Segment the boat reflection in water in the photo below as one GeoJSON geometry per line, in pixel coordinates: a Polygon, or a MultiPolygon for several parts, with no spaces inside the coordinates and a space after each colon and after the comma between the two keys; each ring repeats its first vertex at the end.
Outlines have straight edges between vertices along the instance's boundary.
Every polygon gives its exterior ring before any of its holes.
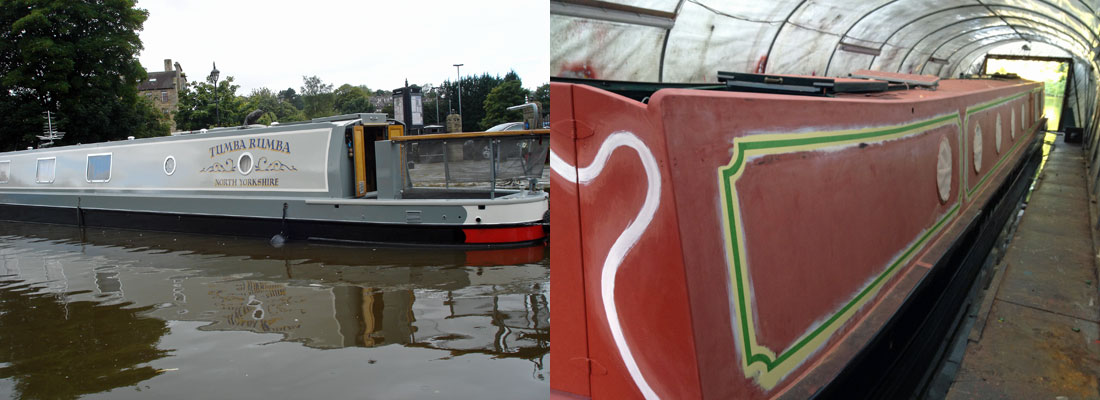
{"type": "Polygon", "coordinates": [[[515,397],[548,390],[549,368],[548,252],[545,246],[495,251],[415,250],[328,246],[293,242],[277,249],[260,240],[194,236],[7,223],[0,225],[0,396],[71,398],[108,391],[110,397],[193,394],[295,397],[318,394],[388,398],[416,398],[431,394],[452,397],[515,397]]]}

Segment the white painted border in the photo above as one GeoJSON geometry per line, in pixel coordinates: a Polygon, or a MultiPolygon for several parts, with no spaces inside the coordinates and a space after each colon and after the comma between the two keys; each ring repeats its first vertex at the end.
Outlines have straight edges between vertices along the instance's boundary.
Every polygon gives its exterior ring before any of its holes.
{"type": "MultiPolygon", "coordinates": [[[[483,225],[528,223],[541,221],[548,207],[548,198],[544,198],[529,202],[505,204],[495,204],[490,200],[484,203],[485,209],[478,209],[479,205],[463,205],[467,215],[465,221],[460,221],[464,225],[483,225]],[[477,222],[479,217],[481,221],[477,222]]],[[[448,206],[444,202],[441,206],[448,206]]]]}
{"type": "MultiPolygon", "coordinates": [[[[104,153],[90,153],[86,155],[85,170],[85,179],[87,183],[105,183],[110,182],[113,171],[113,153],[109,152],[104,153]],[[103,156],[105,155],[109,157],[108,170],[108,176],[106,180],[93,180],[88,178],[88,174],[90,169],[90,158],[96,156],[103,156]]],[[[55,174],[56,172],[56,165],[55,167],[55,174]]]]}

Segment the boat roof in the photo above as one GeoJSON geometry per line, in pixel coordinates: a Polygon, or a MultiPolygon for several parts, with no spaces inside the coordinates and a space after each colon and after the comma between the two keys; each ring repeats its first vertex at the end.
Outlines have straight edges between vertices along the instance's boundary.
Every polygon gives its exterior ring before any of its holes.
{"type": "Polygon", "coordinates": [[[833,78],[784,74],[780,75],[723,73],[719,75],[720,84],[692,84],[615,81],[551,77],[551,81],[592,86],[646,103],[661,90],[685,89],[703,91],[748,93],[752,96],[796,95],[843,99],[873,99],[886,101],[895,100],[930,99],[953,97],[960,94],[1034,83],[1014,76],[981,76],[964,79],[942,79],[925,75],[890,74],[879,79],[851,78],[833,78]]]}
{"type": "Polygon", "coordinates": [[[247,135],[293,131],[320,128],[331,128],[344,127],[359,124],[375,124],[386,122],[385,114],[364,114],[360,116],[354,114],[358,117],[340,116],[328,117],[307,121],[275,125],[257,125],[230,127],[223,127],[205,130],[179,132],[169,136],[151,137],[72,145],[11,151],[0,153],[5,154],[49,153],[64,149],[92,148],[107,147],[121,144],[150,143],[178,141],[185,141],[200,137],[204,138],[215,137],[229,137],[247,135]],[[378,115],[382,115],[381,122],[378,121],[378,115]]]}

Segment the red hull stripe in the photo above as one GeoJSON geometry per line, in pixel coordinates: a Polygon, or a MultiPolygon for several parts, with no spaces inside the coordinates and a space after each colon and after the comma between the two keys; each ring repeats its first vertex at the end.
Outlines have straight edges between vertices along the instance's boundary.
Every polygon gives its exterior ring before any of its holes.
{"type": "Polygon", "coordinates": [[[542,226],[529,226],[502,228],[463,229],[466,238],[465,243],[509,243],[531,241],[541,239],[545,237],[542,226]]]}

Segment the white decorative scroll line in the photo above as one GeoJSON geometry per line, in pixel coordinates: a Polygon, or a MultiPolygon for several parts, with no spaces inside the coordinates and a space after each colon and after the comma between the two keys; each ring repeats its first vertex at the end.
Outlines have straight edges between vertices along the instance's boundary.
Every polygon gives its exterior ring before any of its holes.
{"type": "Polygon", "coordinates": [[[620,131],[612,134],[602,143],[593,161],[589,166],[580,168],[570,165],[551,151],[551,170],[572,183],[588,184],[600,174],[612,152],[621,146],[630,147],[636,151],[646,172],[648,183],[645,200],[637,216],[619,236],[610,249],[604,262],[601,277],[601,295],[605,313],[615,343],[631,377],[646,399],[653,400],[659,398],[649,385],[640,371],[630,348],[626,342],[620,323],[614,298],[615,280],[619,268],[623,260],[640,238],[652,220],[659,206],[661,189],[661,175],[656,161],[648,147],[631,132],[620,131]]]}

